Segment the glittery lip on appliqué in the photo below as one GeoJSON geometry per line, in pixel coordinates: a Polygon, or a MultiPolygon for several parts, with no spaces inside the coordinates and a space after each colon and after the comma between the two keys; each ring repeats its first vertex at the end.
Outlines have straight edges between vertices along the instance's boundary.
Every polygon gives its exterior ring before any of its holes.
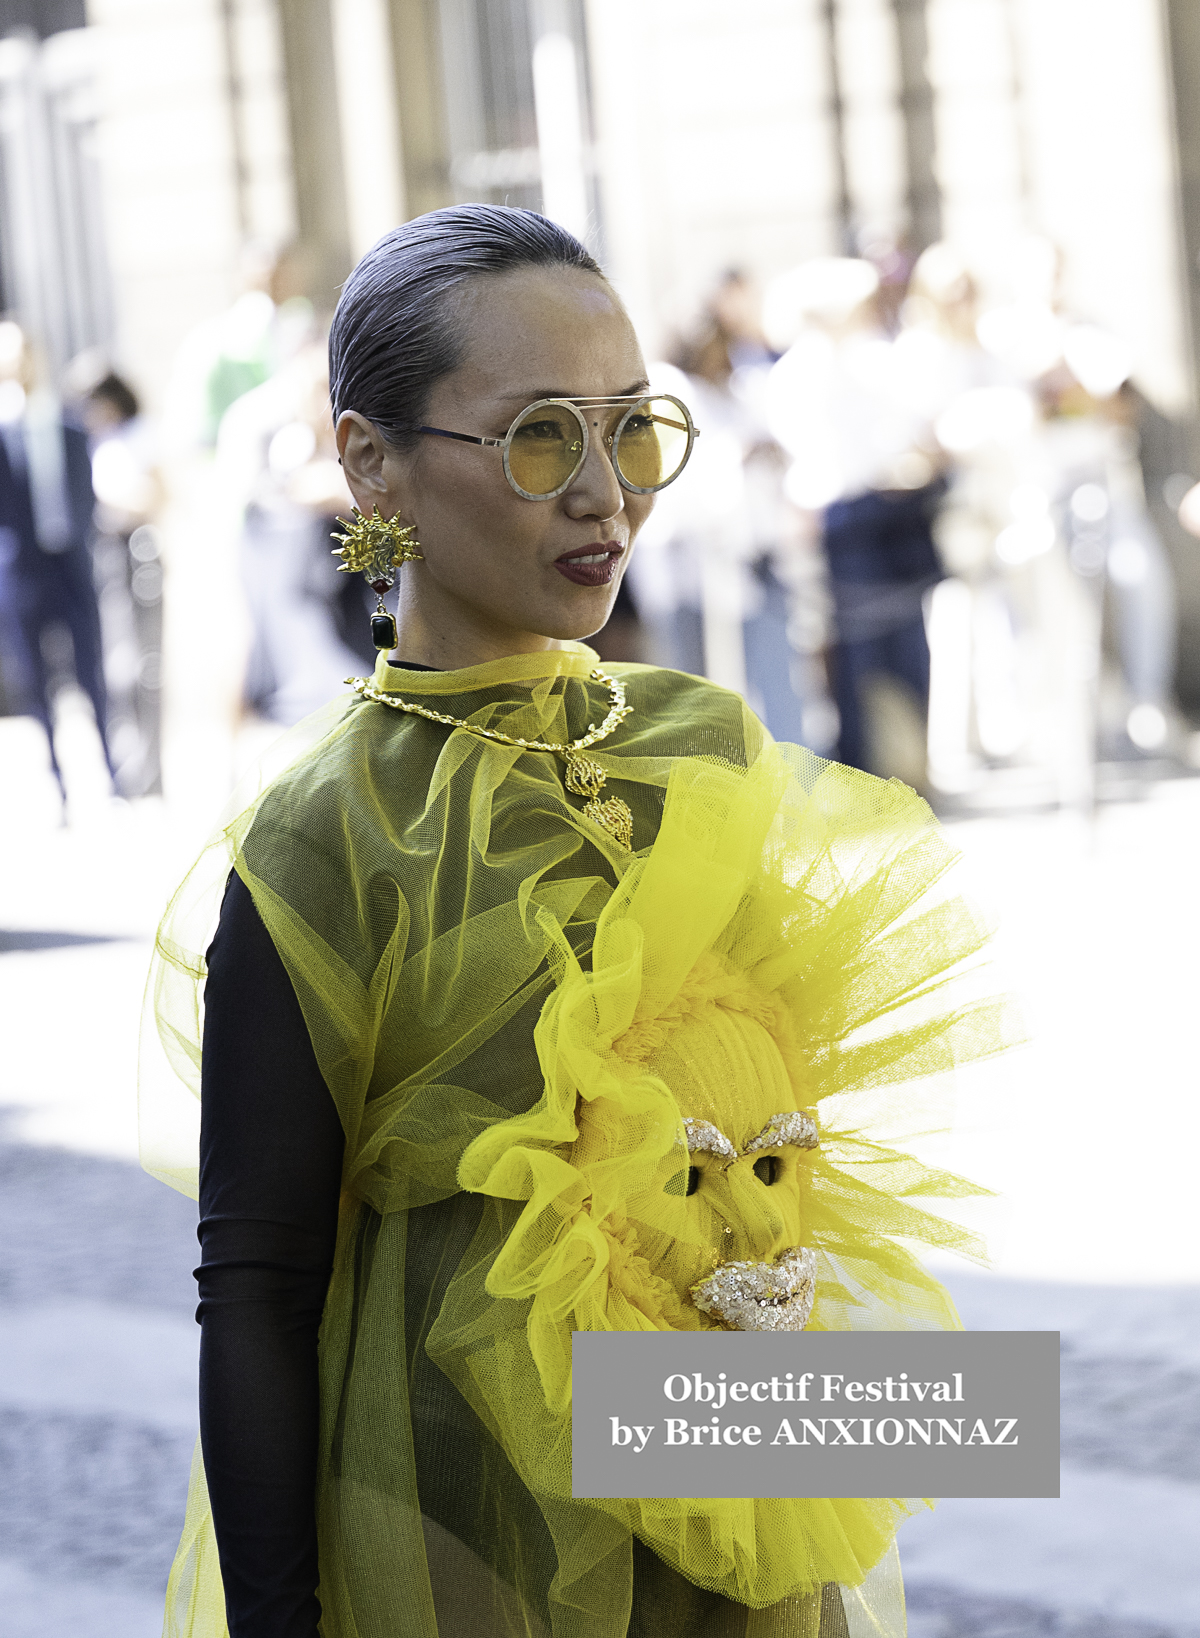
{"type": "Polygon", "coordinates": [[[816,1254],[808,1247],[796,1247],[784,1252],[774,1262],[754,1261],[731,1262],[719,1266],[712,1275],[690,1288],[694,1306],[736,1330],[802,1331],[809,1321],[815,1298],[816,1254]]]}

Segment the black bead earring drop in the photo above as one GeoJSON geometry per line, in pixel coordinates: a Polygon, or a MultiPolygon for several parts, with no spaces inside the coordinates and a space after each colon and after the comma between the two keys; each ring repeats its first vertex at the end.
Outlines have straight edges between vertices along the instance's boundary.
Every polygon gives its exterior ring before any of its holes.
{"type": "Polygon", "coordinates": [[[387,589],[386,583],[373,583],[372,587],[379,595],[378,605],[370,620],[370,627],[373,644],[376,649],[383,652],[390,652],[396,648],[398,641],[398,633],[395,617],[385,609],[382,592],[387,589]]]}

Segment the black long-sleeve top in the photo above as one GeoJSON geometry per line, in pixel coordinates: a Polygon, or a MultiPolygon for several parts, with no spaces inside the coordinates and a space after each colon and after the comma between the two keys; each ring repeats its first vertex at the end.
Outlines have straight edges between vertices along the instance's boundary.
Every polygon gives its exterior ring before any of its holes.
{"type": "Polygon", "coordinates": [[[343,1150],[343,1130],[315,1056],[293,987],[244,882],[231,876],[208,961],[203,1048],[200,1195],[200,1431],[224,1585],[230,1638],[315,1638],[319,1616],[314,1498],[318,1423],[317,1335],[333,1261],[343,1150]]]}
{"type": "MultiPolygon", "coordinates": [[[[202,1071],[199,1222],[200,1432],[224,1586],[230,1638],[316,1638],[320,1613],[314,1500],[319,1419],[317,1336],[333,1263],[344,1141],[340,1120],[319,1068],[294,988],[245,884],[234,873],[229,880],[217,932],[207,955],[202,1071]]],[[[415,671],[434,667],[392,661],[415,671]]]]}

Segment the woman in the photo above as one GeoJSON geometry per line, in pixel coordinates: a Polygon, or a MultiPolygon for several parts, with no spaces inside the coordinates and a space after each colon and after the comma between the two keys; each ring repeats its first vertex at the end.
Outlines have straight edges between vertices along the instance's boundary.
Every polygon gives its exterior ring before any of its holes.
{"type": "MultiPolygon", "coordinates": [[[[692,431],[683,404],[646,401],[646,369],[621,303],[583,247],[556,225],[523,211],[474,206],[433,213],[387,235],[348,280],[331,332],[331,390],[339,450],[359,514],[341,549],[380,592],[376,673],[296,732],[279,775],[227,828],[172,904],[159,939],[156,1034],[182,1081],[201,1092],[202,1449],[168,1597],[168,1632],[266,1638],[425,1638],[439,1634],[799,1638],[904,1627],[891,1545],[901,1502],[573,1501],[570,1478],[571,1329],[693,1329],[737,1322],[729,1265],[787,1278],[787,1299],[759,1323],[816,1327],[954,1325],[950,1300],[889,1235],[958,1243],[963,1236],[900,1197],[955,1189],[860,1129],[897,1115],[880,1088],[997,1048],[1004,1028],[994,1007],[956,1005],[943,988],[984,934],[954,902],[918,911],[952,857],[912,793],[774,745],[738,698],[697,678],[630,664],[603,674],[581,640],[603,626],[654,493],[686,460],[692,431]],[[401,561],[398,634],[381,598],[401,561]],[[228,889],[206,965],[199,951],[227,874],[228,889]]],[[[148,1095],[147,1165],[178,1184],[165,1108],[148,1095]]]]}

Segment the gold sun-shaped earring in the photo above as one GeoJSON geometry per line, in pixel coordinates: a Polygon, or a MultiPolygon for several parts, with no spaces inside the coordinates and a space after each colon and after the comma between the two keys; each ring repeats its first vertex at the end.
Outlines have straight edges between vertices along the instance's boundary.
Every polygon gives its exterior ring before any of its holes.
{"type": "Polygon", "coordinates": [[[376,506],[371,517],[367,517],[354,507],[351,521],[338,516],[336,521],[344,526],[344,532],[332,536],[341,543],[332,553],[342,559],[338,572],[362,573],[378,599],[377,608],[371,619],[371,630],[374,647],[387,652],[395,648],[398,638],[395,619],[387,610],[383,601],[384,594],[395,584],[397,570],[407,561],[424,561],[415,534],[415,526],[401,524],[398,518],[385,519],[376,506]]]}

